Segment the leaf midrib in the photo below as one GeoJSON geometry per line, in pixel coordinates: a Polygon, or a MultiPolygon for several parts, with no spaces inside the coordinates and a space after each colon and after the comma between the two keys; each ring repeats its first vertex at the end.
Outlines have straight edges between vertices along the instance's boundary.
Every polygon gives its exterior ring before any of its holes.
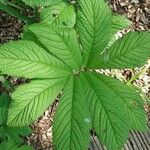
{"type": "MultiPolygon", "coordinates": [[[[75,65],[76,63],[76,66],[79,70],[80,67],[78,63],[76,62],[75,58],[71,52],[69,47],[66,42],[60,34],[56,31],[55,30],[56,33],[61,39],[70,53],[74,62],[75,65]]],[[[70,32],[71,32],[71,31],[70,30],[70,32]]],[[[80,51],[79,50],[79,52],[80,52],[80,51]]],[[[74,69],[74,68],[73,67],[73,69],[74,69]]]]}
{"type": "MultiPolygon", "coordinates": [[[[136,44],[131,45],[134,47],[128,47],[125,49],[127,50],[122,53],[120,49],[120,53],[119,54],[114,56],[115,57],[111,57],[111,59],[113,59],[117,57],[120,57],[120,55],[124,55],[129,54],[130,50],[132,52],[138,49],[139,51],[139,49],[143,49],[142,46],[143,48],[144,44],[140,44],[141,43],[145,40],[144,38],[142,42],[141,40],[140,42],[138,45],[136,44]]],[[[113,44],[111,48],[110,46],[109,51],[110,51],[115,48],[112,48],[115,47],[116,47],[115,50],[116,48],[117,50],[120,45],[118,43],[118,47],[115,46],[117,45],[115,45],[113,46],[113,44]]],[[[127,37],[123,44],[123,46],[121,46],[121,49],[124,49],[122,48],[126,45],[126,41],[129,39],[127,37]]],[[[141,35],[138,39],[138,41],[142,39],[141,38],[143,35],[141,35]]],[[[122,39],[123,37],[119,39],[116,41],[116,42],[122,39]]],[[[103,54],[103,56],[106,55],[107,52],[106,50],[106,53],[103,54]]],[[[137,41],[134,41],[134,43],[137,43],[137,41]]],[[[143,43],[147,43],[147,41],[146,41],[143,43]]],[[[132,39],[130,42],[131,43],[132,43],[132,39]]],[[[127,44],[130,45],[129,43],[127,44]]],[[[134,33],[133,31],[132,33],[134,33]]]]}
{"type": "MultiPolygon", "coordinates": [[[[77,63],[75,59],[74,58],[73,54],[71,53],[70,49],[60,34],[55,30],[52,32],[55,32],[56,35],[58,35],[62,42],[65,46],[67,51],[69,52],[72,57],[71,58],[73,61],[72,60],[73,64],[76,64],[75,68],[76,66],[79,70],[80,67],[77,63]]],[[[65,63],[65,60],[62,60],[62,58],[59,58],[59,56],[57,56],[58,55],[52,53],[51,50],[47,50],[54,56],[55,56],[55,58],[59,59],[58,58],[60,59],[58,60],[60,60],[67,66],[72,69],[76,69],[74,68],[73,68],[68,64],[65,63]]],[[[39,36],[45,38],[47,40],[52,40],[50,38],[39,34],[35,32],[34,31],[35,36],[39,39],[38,35],[39,36]]],[[[49,49],[47,46],[46,49],[49,49]]],[[[53,29],[52,26],[51,29],[53,29]]],[[[56,49],[58,49],[57,47],[56,49]]],[[[32,30],[31,31],[32,33],[32,30]]]]}
{"type": "MultiPolygon", "coordinates": [[[[85,76],[87,83],[88,81],[88,83],[92,88],[93,92],[94,91],[96,92],[94,92],[99,100],[99,101],[101,104],[103,110],[104,108],[106,115],[107,113],[108,119],[109,117],[109,121],[113,130],[115,137],[116,140],[115,141],[119,144],[121,143],[118,143],[118,139],[116,135],[116,133],[113,126],[111,121],[110,120],[111,120],[109,115],[108,114],[108,113],[104,106],[102,101],[100,100],[98,95],[96,91],[94,90],[93,89],[96,89],[92,87],[94,86],[91,84],[90,83],[85,76]]],[[[112,92],[116,94],[115,95],[119,96],[114,92],[114,91],[112,92]]],[[[99,80],[99,78],[98,78],[94,75],[98,80],[99,80]]],[[[108,85],[106,85],[103,83],[106,87],[108,85]]],[[[122,121],[120,118],[119,120],[122,122],[122,121]]],[[[109,87],[108,88],[111,90],[109,87]]],[[[128,127],[127,125],[126,127],[128,127]]],[[[100,80],[100,81],[101,81],[102,80],[100,80]]],[[[95,112],[95,111],[94,110],[94,112],[95,112]]],[[[124,122],[123,121],[123,123],[124,123],[124,122]]]]}
{"type": "MultiPolygon", "coordinates": [[[[93,35],[91,45],[89,49],[89,55],[88,53],[87,57],[85,64],[86,68],[87,67],[90,56],[91,50],[92,52],[93,45],[95,38],[95,25],[96,27],[95,23],[95,19],[96,21],[95,16],[94,10],[93,7],[94,9],[93,4],[91,1],[92,5],[92,10],[93,14],[91,15],[93,16],[92,20],[93,18],[92,25],[91,24],[88,18],[87,18],[85,13],[83,12],[85,11],[81,11],[84,16],[93,30],[93,35]]],[[[90,36],[91,38],[91,33],[89,33],[88,29],[86,27],[82,22],[81,20],[80,22],[85,28],[85,29],[90,36]]]]}
{"type": "MultiPolygon", "coordinates": [[[[38,97],[46,91],[50,89],[48,88],[50,88],[59,83],[60,82],[60,83],[64,81],[62,79],[61,81],[59,81],[48,87],[40,92],[40,94],[36,95],[34,98],[30,99],[28,103],[18,112],[20,113],[17,113],[17,114],[14,118],[10,119],[12,120],[10,123],[9,121],[9,125],[13,120],[17,118],[19,114],[20,114],[22,113],[22,109],[23,110],[30,105],[31,101],[32,101],[32,102],[36,100],[37,96],[38,97]]],[[[13,98],[16,99],[18,98],[13,98]]]]}
{"type": "Polygon", "coordinates": [[[39,64],[45,65],[46,66],[51,67],[55,69],[58,69],[68,72],[70,71],[66,69],[61,68],[63,67],[56,66],[51,64],[38,61],[33,61],[29,59],[20,59],[16,58],[18,59],[14,58],[1,58],[1,60],[14,60],[21,61],[22,63],[22,61],[26,62],[30,62],[32,65],[32,62],[39,64]]]}

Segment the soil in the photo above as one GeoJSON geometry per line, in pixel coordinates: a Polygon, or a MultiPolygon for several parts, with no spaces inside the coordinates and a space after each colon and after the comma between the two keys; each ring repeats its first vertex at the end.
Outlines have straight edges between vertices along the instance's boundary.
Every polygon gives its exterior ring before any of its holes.
{"type": "MultiPolygon", "coordinates": [[[[131,28],[135,30],[150,30],[150,0],[109,0],[109,4],[113,11],[126,16],[128,18],[133,22],[131,28]]],[[[31,145],[37,150],[51,150],[53,149],[52,140],[52,126],[54,113],[56,109],[56,107],[58,103],[58,99],[57,98],[53,105],[49,107],[49,108],[32,126],[33,131],[31,136],[27,137],[27,143],[31,145]]],[[[21,33],[23,29],[23,23],[19,20],[13,17],[12,17],[1,11],[0,12],[0,43],[2,44],[9,41],[18,39],[21,37],[21,33]]],[[[139,72],[143,68],[137,68],[133,70],[128,69],[124,70],[100,70],[100,72],[117,78],[125,82],[129,81],[135,74],[139,72]]],[[[150,67],[149,67],[146,72],[142,75],[136,80],[135,80],[133,84],[137,85],[150,99],[150,67]]],[[[8,78],[15,84],[21,84],[19,83],[25,80],[20,79],[8,78]]],[[[149,105],[145,105],[146,112],[150,112],[150,108],[149,105]]],[[[150,62],[145,65],[146,66],[150,64],[150,62]]]]}
{"type": "Polygon", "coordinates": [[[23,23],[19,20],[15,18],[8,15],[2,11],[0,11],[0,42],[1,44],[7,42],[11,40],[16,40],[20,38],[21,36],[20,32],[21,33],[23,29],[23,23]]]}

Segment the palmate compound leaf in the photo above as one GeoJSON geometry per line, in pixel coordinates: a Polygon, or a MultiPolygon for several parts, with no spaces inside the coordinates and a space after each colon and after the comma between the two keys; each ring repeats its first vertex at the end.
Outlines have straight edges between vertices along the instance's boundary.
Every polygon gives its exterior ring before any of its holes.
{"type": "Polygon", "coordinates": [[[75,70],[79,70],[79,67],[80,69],[82,63],[82,59],[80,50],[76,33],[74,29],[64,28],[55,28],[48,24],[44,23],[41,23],[37,25],[32,25],[27,29],[31,32],[34,33],[34,34],[42,44],[46,47],[48,51],[54,55],[67,65],[73,69],[75,70]]]}
{"type": "Polygon", "coordinates": [[[117,80],[107,76],[95,73],[83,73],[80,75],[80,79],[82,83],[85,95],[87,100],[87,104],[89,105],[92,118],[92,124],[94,128],[96,131],[97,135],[102,142],[102,143],[106,145],[109,150],[120,150],[127,138],[129,133],[129,130],[136,129],[141,130],[145,130],[147,129],[146,122],[146,117],[145,113],[143,109],[143,101],[139,94],[137,93],[126,85],[117,80]]]}
{"type": "MultiPolygon", "coordinates": [[[[145,129],[146,124],[143,118],[144,114],[142,110],[142,100],[130,89],[126,88],[120,83],[106,77],[88,73],[84,73],[80,76],[80,80],[75,77],[72,79],[70,78],[64,91],[64,95],[60,102],[54,125],[54,141],[57,149],[61,149],[66,146],[69,149],[77,148],[78,149],[84,150],[88,147],[90,124],[91,120],[85,106],[85,99],[88,100],[87,104],[90,108],[93,126],[95,128],[98,135],[104,144],[111,150],[117,150],[122,146],[128,135],[130,129],[145,129]],[[125,89],[122,92],[121,89],[125,89]],[[86,98],[83,98],[85,94],[86,98]]],[[[32,122],[41,115],[52,102],[52,101],[62,89],[67,79],[59,78],[56,79],[36,80],[17,89],[15,93],[12,95],[13,101],[9,114],[10,116],[8,121],[9,125],[24,125],[32,122]]],[[[104,1],[92,0],[79,0],[80,10],[78,13],[78,20],[77,24],[79,29],[80,39],[82,46],[84,62],[84,65],[90,64],[91,60],[91,54],[104,51],[103,50],[107,45],[111,36],[111,28],[112,18],[111,13],[107,5],[102,2],[104,1]]],[[[76,33],[73,29],[69,29],[61,28],[62,29],[54,28],[47,24],[43,24],[34,25],[28,28],[29,31],[34,34],[43,45],[48,52],[51,53],[61,60],[68,66],[77,71],[81,67],[82,61],[76,33]]],[[[54,78],[54,76],[60,77],[64,76],[68,76],[68,70],[71,71],[63,65],[65,73],[58,73],[53,76],[49,77],[49,75],[45,76],[44,73],[39,77],[39,71],[36,75],[34,71],[34,78],[54,78]]],[[[16,73],[15,71],[12,75],[17,75],[25,70],[20,70],[16,73]]],[[[46,63],[48,59],[46,51],[42,60],[46,58],[46,63]]],[[[37,51],[37,54],[42,53],[44,49],[37,51]]],[[[33,78],[33,75],[28,76],[24,73],[25,77],[33,78]]],[[[17,62],[15,65],[21,64],[21,62],[17,62]]],[[[5,71],[4,66],[1,70],[5,71]]],[[[55,69],[60,65],[56,65],[55,69]]],[[[3,56],[1,52],[0,56],[3,56]]],[[[33,69],[33,66],[29,67],[33,69]]],[[[4,73],[10,73],[9,71],[4,73]]],[[[14,61],[8,62],[13,63],[14,61]]],[[[10,69],[14,71],[13,68],[10,69]]],[[[17,54],[13,54],[13,56],[17,54]]]]}
{"type": "Polygon", "coordinates": [[[95,53],[103,51],[103,50],[107,45],[110,39],[111,35],[111,27],[112,21],[111,10],[103,0],[79,0],[79,10],[77,14],[77,27],[80,36],[79,37],[82,45],[83,53],[83,57],[84,65],[87,66],[87,64],[90,59],[90,55],[94,54],[95,53]]]}
{"type": "Polygon", "coordinates": [[[89,114],[86,100],[84,95],[82,85],[81,87],[81,82],[77,76],[72,77],[74,78],[70,77],[70,78],[64,89],[62,98],[60,100],[57,111],[56,110],[56,115],[54,119],[53,131],[53,135],[54,143],[56,150],[85,150],[88,148],[90,141],[90,136],[91,122],[89,114]]]}
{"type": "Polygon", "coordinates": [[[100,55],[96,55],[91,57],[91,60],[88,65],[91,68],[101,68],[106,69],[110,68],[113,69],[117,69],[132,68],[139,67],[145,64],[145,63],[150,55],[150,33],[146,32],[130,32],[115,42],[111,47],[101,54],[100,55]]]}
{"type": "Polygon", "coordinates": [[[7,74],[20,77],[33,78],[54,78],[67,76],[71,73],[69,73],[70,69],[64,64],[59,60],[53,56],[49,54],[42,48],[33,42],[29,41],[19,40],[21,41],[11,42],[0,46],[0,69],[2,74],[7,74]]]}
{"type": "Polygon", "coordinates": [[[42,6],[40,7],[44,6],[42,7],[46,6],[49,6],[60,2],[63,0],[21,0],[26,4],[32,6],[42,6]]]}
{"type": "Polygon", "coordinates": [[[40,14],[41,20],[42,22],[46,22],[50,24],[53,24],[55,26],[62,26],[70,28],[74,27],[74,26],[76,22],[76,15],[73,5],[69,4],[65,2],[61,2],[61,3],[48,7],[47,7],[43,9],[42,10],[40,14]]]}
{"type": "Polygon", "coordinates": [[[11,126],[23,126],[27,124],[29,124],[36,120],[45,110],[51,105],[58,94],[60,93],[64,86],[67,80],[67,78],[59,78],[55,79],[50,79],[36,80],[32,81],[29,83],[22,86],[18,87],[12,95],[12,104],[10,107],[8,121],[8,125],[11,126]]]}

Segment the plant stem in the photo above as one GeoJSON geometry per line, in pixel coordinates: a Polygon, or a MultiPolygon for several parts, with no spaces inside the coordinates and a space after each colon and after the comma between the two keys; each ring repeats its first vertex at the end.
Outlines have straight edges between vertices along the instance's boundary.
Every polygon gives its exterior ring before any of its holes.
{"type": "Polygon", "coordinates": [[[20,10],[22,10],[22,8],[14,3],[10,2],[8,2],[4,5],[8,5],[20,10]]]}
{"type": "Polygon", "coordinates": [[[6,5],[0,2],[0,9],[13,16],[18,18],[23,21],[29,24],[36,22],[31,18],[30,18],[23,14],[19,12],[19,11],[8,5],[6,5]]]}
{"type": "Polygon", "coordinates": [[[142,70],[132,77],[127,83],[128,84],[132,83],[133,82],[146,72],[150,66],[150,62],[148,62],[148,65],[143,68],[142,69],[142,70]]]}
{"type": "Polygon", "coordinates": [[[130,83],[128,85],[132,88],[138,91],[144,99],[145,103],[146,103],[150,104],[150,100],[146,95],[141,89],[141,88],[138,87],[130,83]]]}
{"type": "Polygon", "coordinates": [[[34,18],[38,23],[39,15],[38,7],[35,7],[34,10],[34,18]]]}

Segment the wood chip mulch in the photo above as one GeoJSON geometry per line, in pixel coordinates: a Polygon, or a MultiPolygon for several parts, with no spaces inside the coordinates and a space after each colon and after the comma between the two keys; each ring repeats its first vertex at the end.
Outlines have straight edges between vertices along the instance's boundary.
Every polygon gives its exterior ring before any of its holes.
{"type": "Polygon", "coordinates": [[[0,42],[1,44],[7,42],[11,40],[16,40],[20,38],[20,33],[22,32],[23,24],[21,21],[13,17],[12,17],[1,11],[0,12],[0,42]]]}

